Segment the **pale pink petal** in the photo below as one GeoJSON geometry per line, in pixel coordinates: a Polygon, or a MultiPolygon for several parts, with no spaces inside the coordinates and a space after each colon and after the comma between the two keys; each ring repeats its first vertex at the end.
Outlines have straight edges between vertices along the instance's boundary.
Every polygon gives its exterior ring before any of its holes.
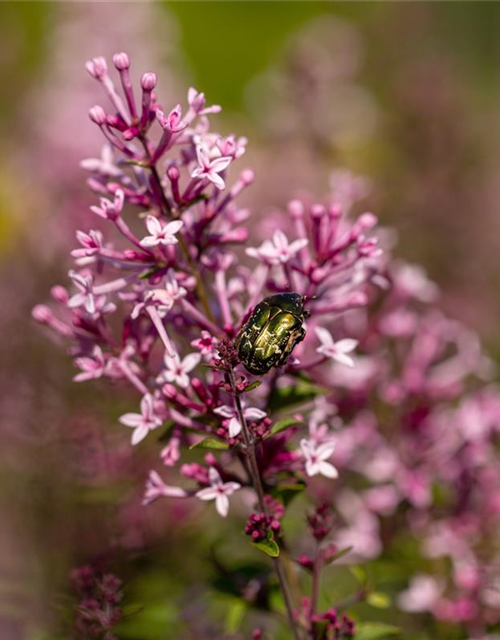
{"type": "Polygon", "coordinates": [[[209,480],[211,484],[211,485],[220,484],[222,483],[220,475],[218,471],[214,467],[210,467],[209,470],[209,480]]]}
{"type": "Polygon", "coordinates": [[[323,346],[330,347],[334,345],[334,341],[332,336],[329,331],[322,327],[316,327],[315,330],[316,334],[323,346]]]}
{"type": "Polygon", "coordinates": [[[336,442],[327,442],[320,445],[316,448],[316,454],[321,458],[325,460],[329,458],[333,453],[336,447],[336,442]]]}
{"type": "Polygon", "coordinates": [[[236,482],[228,482],[223,485],[224,489],[226,495],[230,495],[241,488],[240,484],[236,482]]]}
{"type": "Polygon", "coordinates": [[[333,357],[336,361],[340,363],[350,367],[354,367],[354,362],[353,358],[344,353],[336,353],[333,357]]]}
{"type": "Polygon", "coordinates": [[[294,241],[289,245],[288,249],[290,253],[295,254],[303,248],[307,246],[308,244],[308,240],[304,238],[305,239],[299,239],[294,241]]]}
{"type": "Polygon", "coordinates": [[[175,220],[170,222],[165,226],[164,231],[165,235],[173,235],[177,234],[182,227],[184,223],[180,220],[175,220]]]}
{"type": "Polygon", "coordinates": [[[336,346],[339,351],[343,353],[348,353],[354,350],[358,346],[358,341],[354,339],[347,338],[341,340],[336,343],[336,346]]]}
{"type": "Polygon", "coordinates": [[[160,234],[162,230],[162,226],[159,220],[154,216],[148,215],[146,219],[146,226],[150,234],[154,236],[160,234]]]}
{"type": "Polygon", "coordinates": [[[325,461],[323,461],[318,464],[319,469],[319,473],[325,477],[333,479],[338,477],[338,472],[336,468],[330,463],[325,461]]]}
{"type": "Polygon", "coordinates": [[[148,434],[149,433],[149,429],[144,424],[139,426],[134,430],[134,431],[132,435],[131,442],[132,445],[135,445],[142,441],[148,434]]]}
{"type": "Polygon", "coordinates": [[[249,408],[244,409],[244,416],[246,419],[253,420],[260,420],[266,417],[266,413],[263,411],[256,408],[249,407],[249,408]]]}
{"type": "Polygon", "coordinates": [[[288,247],[288,240],[285,234],[280,230],[276,230],[273,235],[273,242],[276,248],[281,249],[287,249],[288,247]]]}
{"type": "Polygon", "coordinates": [[[201,145],[197,147],[196,151],[198,164],[200,165],[200,167],[204,168],[208,167],[210,163],[208,155],[201,145]]]}
{"type": "Polygon", "coordinates": [[[242,426],[238,419],[236,417],[232,417],[230,421],[228,429],[229,429],[229,436],[232,438],[236,437],[242,430],[242,426]]]}
{"type": "Polygon", "coordinates": [[[214,408],[214,413],[221,416],[225,418],[231,418],[233,417],[235,413],[234,409],[226,405],[224,405],[215,409],[214,408]]]}
{"type": "Polygon", "coordinates": [[[201,354],[193,353],[188,355],[183,359],[182,363],[182,367],[185,372],[189,372],[195,368],[199,363],[201,359],[201,354]]]}
{"type": "Polygon", "coordinates": [[[228,513],[229,507],[229,500],[226,495],[219,494],[216,498],[216,508],[218,512],[222,517],[226,517],[228,513]]]}
{"type": "Polygon", "coordinates": [[[206,177],[221,191],[225,189],[225,183],[223,179],[216,173],[212,172],[206,175],[206,177]]]}
{"type": "Polygon", "coordinates": [[[215,499],[219,495],[218,490],[212,487],[208,487],[201,490],[200,490],[195,494],[197,498],[201,499],[206,501],[215,499]]]}
{"type": "Polygon", "coordinates": [[[131,428],[136,428],[142,424],[144,420],[142,414],[132,413],[128,413],[123,415],[119,418],[119,422],[124,425],[131,428]]]}
{"type": "Polygon", "coordinates": [[[157,246],[158,242],[157,238],[153,236],[147,236],[140,240],[140,245],[146,247],[153,247],[157,246]]]}
{"type": "Polygon", "coordinates": [[[210,169],[217,172],[218,173],[224,170],[228,167],[232,160],[232,158],[230,157],[221,157],[211,161],[210,168],[210,169]]]}

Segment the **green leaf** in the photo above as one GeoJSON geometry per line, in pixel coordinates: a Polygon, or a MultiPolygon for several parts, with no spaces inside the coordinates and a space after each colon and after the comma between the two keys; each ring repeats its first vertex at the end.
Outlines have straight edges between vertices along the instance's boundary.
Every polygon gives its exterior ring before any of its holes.
{"type": "Polygon", "coordinates": [[[282,432],[292,427],[305,424],[304,422],[295,418],[288,417],[290,418],[284,418],[276,422],[272,427],[270,433],[268,437],[270,437],[282,432]]]}
{"type": "Polygon", "coordinates": [[[349,567],[350,572],[351,572],[358,581],[364,586],[367,582],[367,575],[365,570],[362,566],[358,565],[354,565],[349,567]]]}
{"type": "Polygon", "coordinates": [[[122,613],[123,617],[131,616],[136,614],[140,612],[144,609],[144,606],[139,603],[130,603],[122,607],[122,613]]]}
{"type": "Polygon", "coordinates": [[[259,387],[262,383],[262,381],[261,380],[258,380],[254,381],[245,387],[244,392],[248,392],[253,390],[259,387]]]}
{"type": "Polygon", "coordinates": [[[329,564],[334,562],[348,554],[353,548],[353,546],[349,546],[340,550],[332,556],[328,558],[325,562],[325,564],[329,564]]]}
{"type": "Polygon", "coordinates": [[[390,607],[391,601],[388,595],[380,592],[372,592],[367,595],[366,602],[374,608],[384,609],[390,607]]]}
{"type": "Polygon", "coordinates": [[[286,506],[297,496],[303,491],[307,488],[306,482],[300,481],[296,483],[282,484],[275,488],[271,492],[272,496],[278,499],[286,506]]]}
{"type": "Polygon", "coordinates": [[[235,600],[229,605],[228,609],[225,622],[225,630],[227,634],[235,634],[238,630],[241,625],[243,619],[246,611],[246,604],[241,600],[235,600]]]}
{"type": "Polygon", "coordinates": [[[269,556],[274,558],[279,556],[280,552],[279,547],[274,538],[273,534],[269,530],[268,532],[267,539],[257,542],[252,543],[252,546],[264,552],[269,556]]]}
{"type": "Polygon", "coordinates": [[[356,640],[382,640],[389,637],[398,636],[402,633],[399,628],[388,624],[377,622],[369,622],[367,623],[360,623],[356,625],[356,640]]]}
{"type": "Polygon", "coordinates": [[[272,393],[269,405],[272,411],[281,410],[292,405],[301,404],[310,400],[319,395],[324,394],[324,390],[323,388],[301,380],[298,384],[276,388],[272,393]]]}
{"type": "Polygon", "coordinates": [[[220,450],[225,450],[229,448],[228,444],[216,439],[212,438],[206,438],[190,446],[190,449],[201,448],[220,450]]]}

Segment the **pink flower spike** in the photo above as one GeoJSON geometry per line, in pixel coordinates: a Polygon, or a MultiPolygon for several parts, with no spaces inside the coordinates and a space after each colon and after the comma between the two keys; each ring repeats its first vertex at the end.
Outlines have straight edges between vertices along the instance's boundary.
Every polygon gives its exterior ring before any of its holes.
{"type": "MultiPolygon", "coordinates": [[[[214,408],[214,413],[222,417],[230,420],[228,425],[229,437],[234,438],[239,435],[242,429],[242,425],[239,419],[236,408],[224,405],[215,409],[214,408]]],[[[261,420],[266,417],[266,413],[259,409],[252,407],[243,407],[243,415],[246,420],[256,421],[261,420]]]]}
{"type": "Polygon", "coordinates": [[[257,248],[250,248],[246,249],[246,254],[259,260],[270,266],[288,263],[302,249],[307,246],[308,242],[306,238],[299,239],[289,243],[285,234],[280,230],[276,230],[271,240],[265,240],[261,246],[257,248]]]}
{"type": "Polygon", "coordinates": [[[317,327],[315,330],[321,344],[316,350],[319,353],[338,362],[346,365],[352,367],[354,366],[354,361],[352,357],[347,354],[353,351],[358,344],[358,341],[353,339],[343,339],[335,342],[329,331],[321,327],[317,327]]]}
{"type": "Polygon", "coordinates": [[[317,445],[306,439],[301,439],[300,444],[305,463],[306,472],[308,476],[322,475],[328,478],[338,478],[338,470],[328,461],[332,454],[336,446],[334,442],[327,442],[323,444],[317,445]]]}
{"type": "Polygon", "coordinates": [[[197,158],[199,166],[195,169],[191,175],[192,178],[206,179],[213,183],[219,190],[225,189],[225,182],[219,174],[226,169],[232,161],[232,157],[221,157],[211,160],[206,149],[205,149],[200,144],[197,148],[197,158]]]}
{"type": "Polygon", "coordinates": [[[124,190],[118,189],[115,194],[114,200],[112,202],[105,198],[100,198],[100,206],[90,206],[91,211],[103,219],[116,220],[122,211],[124,204],[124,190]]]}
{"type": "Polygon", "coordinates": [[[165,246],[170,245],[177,244],[178,240],[175,236],[183,226],[183,222],[180,220],[175,220],[163,225],[158,218],[149,214],[146,219],[146,225],[150,235],[143,238],[140,242],[141,245],[145,247],[154,247],[160,244],[165,246]]]}
{"type": "Polygon", "coordinates": [[[221,107],[218,105],[214,105],[209,107],[205,107],[205,97],[204,93],[199,93],[194,87],[190,87],[188,91],[188,103],[190,107],[196,115],[206,115],[212,113],[218,113],[221,111],[221,107]]]}
{"type": "Polygon", "coordinates": [[[120,423],[126,426],[134,429],[131,440],[132,445],[135,445],[142,441],[148,434],[151,431],[162,425],[162,419],[155,415],[152,396],[147,394],[142,398],[140,406],[141,413],[129,413],[125,414],[119,418],[120,423]]]}
{"type": "Polygon", "coordinates": [[[93,78],[100,79],[104,77],[107,73],[107,65],[106,61],[104,57],[100,56],[101,57],[96,57],[86,62],[85,67],[88,72],[93,78]]]}
{"type": "Polygon", "coordinates": [[[188,497],[190,493],[179,487],[173,487],[165,484],[159,475],[156,471],[151,471],[146,485],[146,489],[143,500],[143,505],[147,505],[161,497],[188,497]]]}
{"type": "Polygon", "coordinates": [[[93,349],[91,357],[81,357],[75,359],[75,363],[81,370],[81,372],[73,377],[73,381],[78,382],[87,381],[87,380],[100,378],[104,373],[106,363],[104,357],[103,353],[100,347],[96,345],[93,349]]]}
{"type": "Polygon", "coordinates": [[[177,384],[182,388],[187,389],[190,383],[189,373],[198,365],[201,359],[201,354],[196,353],[188,354],[182,361],[176,352],[172,356],[165,352],[164,360],[165,366],[166,367],[161,377],[163,382],[164,381],[177,384]]]}
{"type": "Polygon", "coordinates": [[[86,311],[90,314],[94,314],[96,310],[96,300],[92,290],[93,290],[93,279],[92,275],[82,275],[74,271],[70,271],[69,275],[73,282],[79,290],[79,292],[72,296],[68,301],[67,306],[70,308],[75,308],[83,306],[86,311]]]}
{"type": "Polygon", "coordinates": [[[156,111],[156,115],[159,122],[162,128],[167,131],[174,133],[178,133],[186,129],[189,123],[186,120],[182,120],[182,110],[179,103],[166,117],[163,111],[159,110],[156,111]]]}
{"type": "Polygon", "coordinates": [[[229,508],[229,496],[242,487],[238,482],[231,482],[223,483],[219,474],[214,467],[210,467],[209,472],[210,487],[208,487],[199,491],[194,495],[201,500],[215,500],[215,506],[220,516],[225,517],[227,516],[229,508]]]}

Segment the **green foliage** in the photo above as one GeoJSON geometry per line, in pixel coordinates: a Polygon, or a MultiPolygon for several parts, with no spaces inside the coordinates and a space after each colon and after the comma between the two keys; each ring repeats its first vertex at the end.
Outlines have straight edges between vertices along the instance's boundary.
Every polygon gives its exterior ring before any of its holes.
{"type": "Polygon", "coordinates": [[[190,446],[190,449],[201,448],[211,449],[216,450],[225,450],[229,448],[228,444],[214,438],[206,438],[190,446]]]}
{"type": "Polygon", "coordinates": [[[374,591],[374,592],[369,593],[365,601],[374,608],[383,609],[390,607],[391,603],[391,599],[387,594],[379,592],[374,591]]]}
{"type": "Polygon", "coordinates": [[[280,549],[273,536],[272,532],[268,531],[267,538],[264,540],[257,542],[253,542],[252,546],[262,551],[269,556],[274,558],[278,557],[280,553],[280,549]]]}
{"type": "Polygon", "coordinates": [[[399,628],[392,625],[379,622],[367,622],[357,624],[356,629],[356,640],[385,640],[386,638],[390,638],[401,635],[401,632],[399,628]]]}
{"type": "Polygon", "coordinates": [[[305,425],[303,421],[292,418],[283,418],[275,423],[272,427],[269,436],[273,436],[292,427],[301,425],[305,425]]]}

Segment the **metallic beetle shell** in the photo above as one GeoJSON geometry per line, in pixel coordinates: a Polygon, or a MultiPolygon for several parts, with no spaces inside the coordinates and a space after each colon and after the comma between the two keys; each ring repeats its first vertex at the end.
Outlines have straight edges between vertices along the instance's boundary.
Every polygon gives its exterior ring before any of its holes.
{"type": "Polygon", "coordinates": [[[305,314],[304,309],[304,297],[295,293],[282,293],[267,297],[256,306],[251,315],[238,334],[235,341],[235,346],[241,361],[249,372],[255,375],[261,375],[267,373],[272,367],[284,365],[294,348],[305,336],[305,330],[303,324],[305,314]]]}

